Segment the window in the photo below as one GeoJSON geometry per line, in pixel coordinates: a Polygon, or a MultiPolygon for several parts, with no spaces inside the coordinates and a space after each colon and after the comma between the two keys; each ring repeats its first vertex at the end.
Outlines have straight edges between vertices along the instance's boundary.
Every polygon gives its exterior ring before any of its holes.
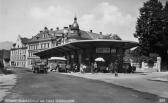
{"type": "Polygon", "coordinates": [[[42,49],[42,45],[41,43],[41,47],[42,49]]]}
{"type": "Polygon", "coordinates": [[[36,43],[36,50],[38,46],[36,43]]]}
{"type": "Polygon", "coordinates": [[[49,47],[49,42],[48,44],[48,49],[49,47]]]}

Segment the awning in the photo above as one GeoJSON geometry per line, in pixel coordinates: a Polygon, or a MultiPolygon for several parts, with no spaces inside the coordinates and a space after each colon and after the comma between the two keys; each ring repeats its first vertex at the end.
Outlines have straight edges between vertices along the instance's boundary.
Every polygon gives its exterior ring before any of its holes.
{"type": "Polygon", "coordinates": [[[35,53],[33,54],[36,55],[42,58],[49,58],[54,56],[59,57],[64,56],[64,55],[74,51],[81,50],[85,50],[89,48],[102,47],[111,47],[118,48],[129,49],[133,47],[138,46],[138,43],[133,41],[116,40],[111,40],[100,39],[96,40],[80,40],[68,43],[58,46],[42,51],[35,53]]]}

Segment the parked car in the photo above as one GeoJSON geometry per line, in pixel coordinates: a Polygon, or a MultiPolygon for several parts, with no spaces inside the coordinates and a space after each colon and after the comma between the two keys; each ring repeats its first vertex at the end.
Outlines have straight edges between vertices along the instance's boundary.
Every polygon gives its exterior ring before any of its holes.
{"type": "Polygon", "coordinates": [[[48,69],[47,63],[41,62],[35,62],[32,67],[33,73],[47,73],[48,69]]]}

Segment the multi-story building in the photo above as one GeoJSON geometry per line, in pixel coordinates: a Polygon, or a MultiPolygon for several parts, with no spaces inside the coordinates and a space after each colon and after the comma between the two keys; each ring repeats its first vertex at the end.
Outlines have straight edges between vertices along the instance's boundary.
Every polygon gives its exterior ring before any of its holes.
{"type": "Polygon", "coordinates": [[[47,49],[53,48],[64,44],[78,40],[91,40],[103,38],[102,32],[99,33],[101,34],[93,33],[92,30],[88,31],[86,31],[80,30],[77,20],[76,16],[71,26],[70,24],[69,27],[64,27],[63,29],[59,29],[59,27],[58,26],[55,30],[51,29],[53,28],[49,29],[46,27],[30,39],[24,38],[25,40],[19,36],[16,42],[11,50],[11,65],[22,67],[32,67],[32,65],[35,61],[39,61],[40,59],[39,57],[34,55],[34,53],[46,50],[47,49]]]}
{"type": "Polygon", "coordinates": [[[43,31],[42,29],[37,35],[36,35],[32,37],[28,44],[28,65],[30,68],[35,61],[39,61],[41,59],[37,56],[33,55],[34,53],[42,51],[47,49],[52,48],[56,46],[62,45],[66,43],[71,42],[78,39],[79,40],[84,39],[88,40],[89,39],[94,39],[102,36],[102,34],[100,34],[92,33],[92,31],[88,32],[80,30],[77,22],[77,18],[75,16],[73,24],[68,27],[64,27],[63,29],[59,29],[57,26],[56,30],[50,29],[49,30],[46,26],[43,31]],[[82,37],[80,36],[81,34],[82,36],[82,37]]]}
{"type": "Polygon", "coordinates": [[[28,55],[27,44],[29,40],[29,39],[24,37],[24,38],[19,35],[18,36],[18,37],[16,41],[16,43],[14,43],[12,48],[11,49],[10,56],[11,66],[20,67],[27,67],[27,57],[28,55]]]}
{"type": "MultiPolygon", "coordinates": [[[[36,35],[32,37],[28,44],[28,67],[31,67],[32,65],[35,61],[39,61],[40,59],[40,58],[32,54],[43,50],[45,50],[51,48],[55,46],[57,46],[57,41],[56,43],[57,36],[55,36],[55,33],[56,31],[61,33],[59,29],[57,27],[57,30],[55,31],[52,29],[49,30],[46,26],[44,29],[44,30],[41,31],[36,35]]],[[[62,34],[61,35],[62,37],[62,34]]]]}

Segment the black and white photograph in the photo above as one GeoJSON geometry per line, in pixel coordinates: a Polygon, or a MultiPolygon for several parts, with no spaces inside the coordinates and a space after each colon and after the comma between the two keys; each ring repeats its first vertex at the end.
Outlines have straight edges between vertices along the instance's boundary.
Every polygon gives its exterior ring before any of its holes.
{"type": "Polygon", "coordinates": [[[0,0],[0,103],[168,103],[168,0],[0,0]]]}

